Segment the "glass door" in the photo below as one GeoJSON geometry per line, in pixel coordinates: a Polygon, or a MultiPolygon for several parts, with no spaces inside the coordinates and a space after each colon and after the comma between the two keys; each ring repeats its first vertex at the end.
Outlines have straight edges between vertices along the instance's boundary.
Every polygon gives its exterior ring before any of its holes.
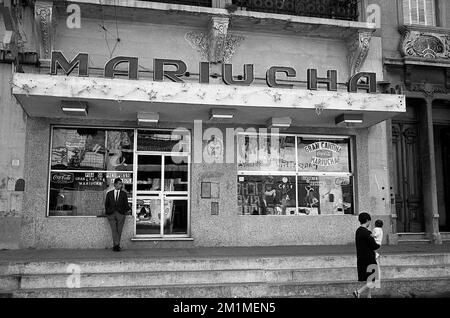
{"type": "Polygon", "coordinates": [[[189,174],[190,158],[187,152],[170,152],[164,141],[174,137],[165,133],[150,131],[145,131],[140,133],[145,135],[144,139],[147,148],[139,148],[139,137],[138,141],[138,150],[136,154],[136,172],[135,185],[136,191],[134,208],[135,230],[135,237],[188,237],[189,233],[189,174]],[[147,145],[153,143],[157,145],[156,149],[147,145]]]}

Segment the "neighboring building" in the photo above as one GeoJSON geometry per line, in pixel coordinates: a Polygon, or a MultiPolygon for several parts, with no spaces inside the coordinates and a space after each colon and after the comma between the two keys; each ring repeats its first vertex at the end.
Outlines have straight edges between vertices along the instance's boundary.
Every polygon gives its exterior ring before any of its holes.
{"type": "Polygon", "coordinates": [[[406,95],[406,112],[393,118],[389,121],[388,125],[391,148],[390,159],[392,169],[391,183],[395,191],[395,208],[393,205],[393,230],[399,233],[399,240],[413,239],[439,242],[448,238],[450,230],[450,171],[449,167],[450,127],[450,5],[447,0],[390,0],[388,1],[368,1],[381,5],[381,16],[383,47],[383,60],[386,84],[383,89],[395,91],[406,95]]]}
{"type": "MultiPolygon", "coordinates": [[[[398,223],[392,217],[395,184],[389,179],[395,170],[390,167],[392,116],[408,116],[404,95],[379,91],[386,88],[385,66],[404,67],[400,62],[391,62],[400,53],[386,45],[383,62],[381,33],[375,23],[366,22],[367,3],[355,0],[305,1],[135,1],[115,0],[37,1],[6,1],[2,7],[3,27],[2,61],[12,64],[1,64],[2,88],[0,126],[2,130],[0,165],[2,183],[0,213],[0,246],[4,248],[102,248],[111,246],[110,229],[102,215],[104,195],[115,177],[123,178],[133,211],[126,221],[122,241],[124,247],[272,246],[295,245],[353,244],[358,212],[367,211],[385,223],[386,242],[396,244],[398,223]]],[[[434,146],[427,143],[433,132],[428,129],[423,143],[425,171],[432,175],[434,157],[428,155],[434,146]]],[[[427,233],[439,234],[437,227],[427,227],[427,233]]],[[[423,184],[433,190],[432,179],[425,179],[423,184]]],[[[430,122],[431,112],[417,118],[430,122]]],[[[425,198],[437,194],[424,191],[425,198]]]]}

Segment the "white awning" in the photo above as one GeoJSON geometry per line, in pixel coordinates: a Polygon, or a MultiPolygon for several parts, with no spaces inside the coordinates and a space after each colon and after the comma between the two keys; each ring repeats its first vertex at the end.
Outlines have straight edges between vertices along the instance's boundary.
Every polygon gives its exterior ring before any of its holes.
{"type": "Polygon", "coordinates": [[[233,108],[236,112],[232,122],[242,124],[265,124],[270,117],[291,117],[294,125],[335,127],[335,117],[347,113],[363,113],[364,121],[360,127],[368,127],[406,111],[405,95],[378,94],[319,91],[300,89],[284,89],[261,86],[234,86],[215,84],[157,82],[146,80],[108,79],[103,78],[15,73],[13,77],[13,93],[29,116],[61,118],[68,117],[62,111],[60,106],[61,100],[71,100],[87,102],[89,107],[87,118],[94,119],[127,120],[136,120],[138,112],[158,112],[162,122],[191,122],[196,119],[208,121],[210,108],[233,108]]]}

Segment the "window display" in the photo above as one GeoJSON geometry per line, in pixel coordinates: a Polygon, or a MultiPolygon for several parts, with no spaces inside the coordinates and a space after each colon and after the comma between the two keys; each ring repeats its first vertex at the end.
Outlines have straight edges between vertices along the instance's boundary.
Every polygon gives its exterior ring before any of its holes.
{"type": "Polygon", "coordinates": [[[53,170],[95,170],[118,171],[133,171],[133,130],[110,130],[91,128],[54,128],[52,139],[51,166],[53,170]]]}
{"type": "Polygon", "coordinates": [[[341,214],[353,214],[353,195],[352,193],[353,189],[350,177],[299,176],[297,185],[298,187],[298,202],[299,206],[298,213],[306,215],[318,215],[341,214]]]}
{"type": "Polygon", "coordinates": [[[49,216],[96,216],[104,214],[104,201],[107,193],[114,188],[113,182],[115,178],[121,178],[124,184],[124,191],[128,192],[130,205],[132,196],[132,186],[133,180],[132,173],[128,173],[115,172],[111,173],[107,172],[52,172],[50,178],[50,187],[49,216]]]}
{"type": "Polygon", "coordinates": [[[237,196],[238,204],[238,214],[245,215],[293,215],[306,216],[313,215],[354,214],[353,199],[353,188],[351,168],[351,145],[349,137],[279,135],[275,137],[267,135],[260,136],[255,134],[239,134],[238,139],[238,192],[237,196]]]}
{"type": "Polygon", "coordinates": [[[124,185],[124,189],[128,194],[130,203],[132,202],[133,166],[133,149],[134,131],[123,129],[80,128],[54,127],[52,133],[51,162],[49,204],[48,216],[96,216],[104,214],[104,199],[107,192],[113,189],[113,180],[118,177],[122,178],[124,185]]]}
{"type": "Polygon", "coordinates": [[[189,133],[185,131],[179,131],[143,130],[138,130],[137,151],[150,151],[173,152],[189,152],[190,138],[189,133]]]}
{"type": "Polygon", "coordinates": [[[285,176],[239,176],[238,189],[238,204],[239,214],[248,215],[282,215],[291,214],[291,211],[295,211],[296,206],[295,195],[295,177],[285,176]]]}
{"type": "Polygon", "coordinates": [[[268,135],[248,135],[240,134],[238,137],[238,169],[249,171],[295,171],[295,136],[281,136],[275,137],[268,135]]]}

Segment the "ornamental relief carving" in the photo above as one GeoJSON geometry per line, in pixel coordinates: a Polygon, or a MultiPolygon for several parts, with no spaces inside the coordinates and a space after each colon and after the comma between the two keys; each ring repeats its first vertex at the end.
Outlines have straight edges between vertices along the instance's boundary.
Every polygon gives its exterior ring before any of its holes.
{"type": "Polygon", "coordinates": [[[404,27],[401,31],[403,37],[401,47],[402,54],[405,56],[419,57],[427,59],[450,59],[450,35],[410,30],[404,27]]]}
{"type": "Polygon", "coordinates": [[[185,38],[191,46],[199,52],[202,61],[215,63],[218,62],[231,63],[231,59],[240,43],[244,38],[241,36],[232,35],[228,33],[229,18],[212,18],[206,32],[192,31],[186,33],[185,38]]]}
{"type": "Polygon", "coordinates": [[[346,42],[348,50],[348,61],[350,69],[350,74],[351,76],[359,72],[364,64],[368,54],[370,47],[370,43],[372,36],[373,32],[359,32],[348,38],[347,38],[346,42]]]}

